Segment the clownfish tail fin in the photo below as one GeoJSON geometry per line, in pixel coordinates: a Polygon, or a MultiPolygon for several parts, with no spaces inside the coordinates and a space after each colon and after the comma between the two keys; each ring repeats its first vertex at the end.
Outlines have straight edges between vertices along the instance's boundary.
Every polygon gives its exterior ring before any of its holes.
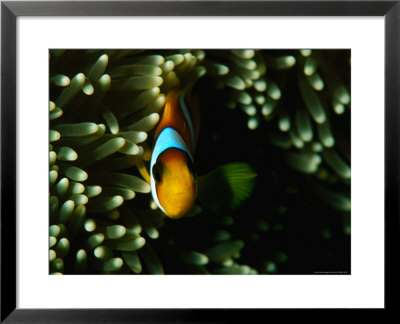
{"type": "Polygon", "coordinates": [[[199,178],[198,183],[198,202],[206,208],[215,211],[225,208],[235,209],[241,205],[246,199],[250,197],[254,190],[257,175],[253,169],[249,164],[242,162],[232,162],[221,166],[204,176],[199,178]]]}

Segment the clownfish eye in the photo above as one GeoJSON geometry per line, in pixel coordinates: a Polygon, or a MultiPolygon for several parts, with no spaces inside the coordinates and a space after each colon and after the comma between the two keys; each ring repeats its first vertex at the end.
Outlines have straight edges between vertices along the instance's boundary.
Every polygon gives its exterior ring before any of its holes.
{"type": "Polygon", "coordinates": [[[189,172],[193,175],[194,178],[198,177],[197,176],[195,168],[193,163],[191,159],[189,157],[187,160],[187,164],[189,172]]]}
{"type": "Polygon", "coordinates": [[[160,183],[162,180],[163,167],[162,167],[161,163],[158,162],[153,165],[152,170],[153,177],[156,182],[156,183],[160,183]]]}

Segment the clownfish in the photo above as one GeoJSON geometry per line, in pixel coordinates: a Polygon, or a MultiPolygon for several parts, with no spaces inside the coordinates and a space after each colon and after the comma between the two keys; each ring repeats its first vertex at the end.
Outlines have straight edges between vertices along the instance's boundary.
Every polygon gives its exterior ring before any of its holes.
{"type": "Polygon", "coordinates": [[[154,146],[150,163],[150,182],[152,195],[154,200],[158,206],[168,217],[175,218],[181,217],[189,211],[195,202],[197,194],[197,183],[193,156],[197,140],[197,136],[199,131],[199,111],[197,105],[197,101],[187,91],[179,91],[173,90],[168,93],[162,117],[155,132],[155,139],[154,146]]]}
{"type": "Polygon", "coordinates": [[[150,183],[153,200],[162,211],[169,217],[175,219],[182,217],[190,211],[198,197],[202,203],[209,206],[219,205],[229,201],[229,206],[233,208],[241,204],[253,191],[255,174],[251,167],[246,163],[240,162],[229,163],[218,168],[202,178],[197,176],[194,165],[194,154],[199,132],[200,120],[199,104],[188,88],[184,90],[173,90],[167,94],[165,106],[154,136],[154,142],[150,165],[150,183]],[[213,190],[212,198],[209,190],[213,190]]]}

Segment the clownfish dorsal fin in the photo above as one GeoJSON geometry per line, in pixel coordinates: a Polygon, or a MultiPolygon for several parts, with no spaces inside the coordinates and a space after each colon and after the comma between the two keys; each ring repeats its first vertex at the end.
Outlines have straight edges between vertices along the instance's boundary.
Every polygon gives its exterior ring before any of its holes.
{"type": "Polygon", "coordinates": [[[187,100],[188,93],[189,89],[184,89],[179,97],[179,106],[181,109],[187,123],[189,130],[191,142],[192,151],[194,151],[196,147],[196,135],[195,131],[196,127],[193,116],[193,111],[189,108],[187,100]]]}
{"type": "Polygon", "coordinates": [[[175,129],[182,137],[185,141],[191,152],[194,153],[199,131],[200,117],[199,106],[196,98],[190,94],[191,87],[188,87],[182,90],[171,90],[167,95],[166,102],[160,118],[160,121],[155,131],[154,137],[156,141],[161,132],[168,127],[175,129]]]}

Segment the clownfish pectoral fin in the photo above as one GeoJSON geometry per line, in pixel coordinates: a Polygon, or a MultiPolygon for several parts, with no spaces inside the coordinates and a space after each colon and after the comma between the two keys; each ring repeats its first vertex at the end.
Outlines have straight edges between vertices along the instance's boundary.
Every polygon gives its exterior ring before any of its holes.
{"type": "Polygon", "coordinates": [[[221,166],[212,171],[208,174],[198,178],[198,194],[197,198],[200,204],[205,208],[214,211],[220,210],[223,208],[237,209],[246,199],[250,197],[253,192],[257,175],[249,164],[242,162],[233,162],[221,166]]]}
{"type": "Polygon", "coordinates": [[[190,210],[186,213],[185,217],[187,218],[194,217],[201,213],[203,210],[203,208],[199,205],[195,203],[190,210]]]}
{"type": "Polygon", "coordinates": [[[138,169],[138,170],[144,179],[149,185],[150,183],[150,177],[149,173],[142,160],[139,160],[136,165],[138,169]]]}

